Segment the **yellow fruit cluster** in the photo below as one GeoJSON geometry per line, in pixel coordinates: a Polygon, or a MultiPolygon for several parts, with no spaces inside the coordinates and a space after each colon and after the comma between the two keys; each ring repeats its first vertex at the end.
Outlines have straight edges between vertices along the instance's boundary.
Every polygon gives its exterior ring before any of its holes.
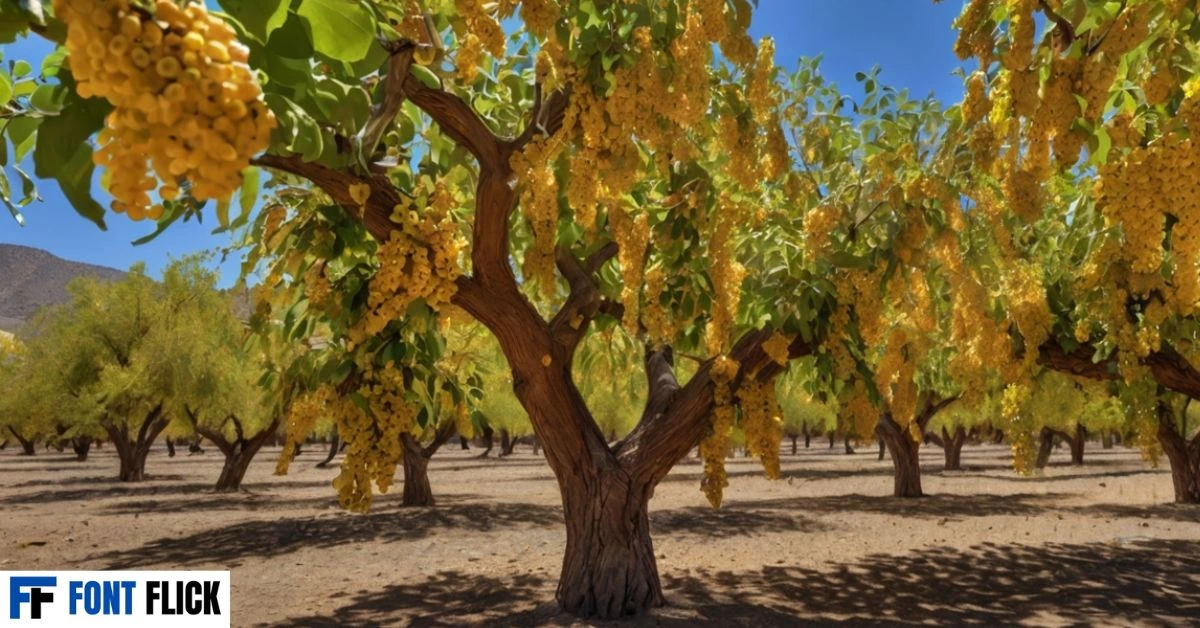
{"type": "Polygon", "coordinates": [[[822,259],[828,256],[832,250],[832,233],[838,226],[842,216],[840,208],[833,203],[823,202],[809,210],[804,216],[802,227],[806,252],[816,260],[822,259]]]}
{"type": "Polygon", "coordinates": [[[699,451],[704,467],[701,489],[714,508],[720,507],[723,499],[723,489],[729,485],[725,469],[725,460],[734,423],[733,389],[732,384],[737,375],[739,367],[737,362],[723,355],[714,359],[710,371],[713,387],[712,432],[700,444],[699,451]]]}
{"type": "Polygon", "coordinates": [[[790,342],[788,338],[779,332],[775,330],[767,340],[762,343],[762,348],[771,360],[780,366],[786,366],[789,360],[789,350],[790,342]]]}
{"type": "Polygon", "coordinates": [[[861,378],[855,378],[842,404],[841,414],[845,417],[854,434],[861,438],[868,438],[873,434],[879,418],[879,411],[871,400],[866,384],[861,378]]]}
{"type": "Polygon", "coordinates": [[[739,405],[742,411],[740,424],[745,436],[746,447],[749,454],[759,457],[768,478],[778,479],[780,471],[780,445],[783,432],[781,413],[776,396],[776,383],[775,378],[760,382],[757,377],[748,377],[742,384],[738,391],[739,405]]]}
{"type": "Polygon", "coordinates": [[[339,474],[332,483],[338,494],[341,507],[352,512],[364,512],[369,509],[373,494],[372,484],[385,494],[391,486],[397,465],[404,455],[400,434],[412,431],[416,424],[417,408],[405,399],[406,388],[402,372],[390,362],[380,369],[365,363],[358,364],[363,383],[356,392],[367,401],[369,412],[346,395],[330,400],[329,411],[346,446],[346,454],[339,474]]]}
{"type": "Polygon", "coordinates": [[[650,237],[647,214],[641,211],[635,218],[626,213],[624,205],[609,208],[608,215],[612,234],[619,247],[618,254],[622,278],[622,288],[620,297],[623,307],[623,325],[630,334],[636,335],[639,331],[640,299],[645,262],[650,237]]]}
{"type": "Polygon", "coordinates": [[[666,274],[661,264],[655,264],[646,270],[644,280],[645,286],[644,299],[641,310],[641,320],[650,341],[656,346],[671,342],[675,334],[675,330],[665,309],[661,302],[661,298],[666,288],[666,274]]]}
{"type": "Polygon", "coordinates": [[[251,157],[267,148],[276,119],[262,100],[256,77],[247,64],[248,50],[237,41],[234,29],[199,2],[182,7],[169,0],[154,2],[152,11],[135,6],[128,0],[55,0],[56,15],[68,26],[66,45],[79,96],[105,98],[115,107],[105,120],[106,127],[99,135],[94,161],[108,170],[108,189],[114,199],[112,209],[136,219],[160,217],[164,209],[150,197],[155,190],[162,201],[174,200],[182,194],[181,181],[190,184],[189,195],[198,200],[226,200],[241,184],[241,173],[249,164],[251,157]]]}
{"type": "Polygon", "coordinates": [[[404,314],[413,302],[422,300],[435,311],[447,306],[456,291],[456,281],[460,273],[459,254],[462,245],[457,226],[449,212],[454,203],[453,196],[440,182],[423,213],[415,206],[397,205],[391,219],[400,227],[391,232],[388,240],[380,244],[378,252],[379,267],[370,282],[367,310],[349,331],[349,338],[355,344],[360,344],[368,337],[380,333],[389,323],[404,314]]]}
{"type": "Polygon", "coordinates": [[[714,288],[714,300],[709,321],[706,326],[706,345],[710,355],[720,355],[728,352],[731,344],[735,320],[740,303],[742,282],[745,276],[745,268],[734,259],[733,244],[730,240],[734,218],[727,212],[722,212],[717,219],[717,224],[710,238],[709,247],[710,275],[714,288]]]}
{"type": "Polygon", "coordinates": [[[332,386],[322,386],[315,391],[301,395],[292,401],[288,408],[285,429],[286,438],[275,471],[275,475],[286,475],[294,456],[296,446],[304,441],[312,432],[314,427],[324,412],[326,404],[333,392],[332,386]]]}
{"type": "Polygon", "coordinates": [[[534,239],[525,252],[522,270],[525,277],[537,282],[544,296],[552,295],[555,287],[555,248],[558,218],[558,186],[553,169],[553,162],[561,148],[562,143],[554,138],[539,138],[530,142],[523,151],[515,153],[512,158],[512,168],[522,182],[520,197],[521,210],[529,224],[534,239]]]}

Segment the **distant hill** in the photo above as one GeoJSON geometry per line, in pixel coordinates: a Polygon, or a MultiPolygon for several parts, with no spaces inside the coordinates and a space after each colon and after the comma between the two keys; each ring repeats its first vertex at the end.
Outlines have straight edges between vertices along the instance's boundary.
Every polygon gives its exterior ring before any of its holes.
{"type": "Polygon", "coordinates": [[[9,244],[0,244],[0,330],[14,331],[40,307],[63,302],[68,298],[66,286],[72,279],[82,276],[92,276],[105,280],[120,280],[126,273],[112,268],[65,260],[41,249],[9,244]]]}

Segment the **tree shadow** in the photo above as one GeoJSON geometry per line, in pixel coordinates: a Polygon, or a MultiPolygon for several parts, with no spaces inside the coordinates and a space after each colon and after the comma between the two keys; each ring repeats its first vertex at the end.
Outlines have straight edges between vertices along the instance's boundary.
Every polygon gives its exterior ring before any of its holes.
{"type": "MultiPolygon", "coordinates": [[[[116,485],[121,482],[111,474],[103,475],[55,478],[50,483],[45,479],[30,480],[5,486],[7,488],[18,489],[32,487],[44,487],[48,484],[55,486],[90,485],[116,485]]],[[[185,476],[174,474],[155,474],[147,477],[147,481],[157,482],[172,482],[186,480],[185,476]]]]}
{"type": "Polygon", "coordinates": [[[1192,504],[1178,504],[1172,503],[1145,505],[1133,505],[1105,503],[1068,508],[1072,512],[1088,516],[1106,518],[1123,518],[1157,520],[1171,520],[1190,523],[1200,523],[1200,505],[1192,504]]]}
{"type": "Polygon", "coordinates": [[[146,481],[134,483],[119,483],[116,479],[112,481],[113,486],[106,488],[89,488],[53,491],[43,491],[11,495],[0,499],[0,505],[17,506],[104,499],[131,496],[162,495],[195,495],[211,491],[216,482],[192,483],[160,483],[157,476],[149,477],[146,481]]]}
{"type": "Polygon", "coordinates": [[[897,555],[873,555],[827,572],[798,567],[766,567],[756,573],[698,570],[683,576],[667,576],[665,585],[675,603],[695,608],[703,622],[727,623],[731,615],[751,606],[791,614],[792,620],[843,621],[856,625],[894,625],[926,622],[940,625],[1103,624],[1122,625],[1145,622],[1186,625],[1200,615],[1200,601],[1195,598],[1200,582],[1200,541],[1146,540],[1118,545],[1051,544],[1039,546],[983,544],[966,550],[938,547],[897,555]]]}
{"type": "Polygon", "coordinates": [[[782,507],[772,504],[765,505],[761,502],[729,503],[719,509],[701,506],[650,512],[649,516],[652,534],[674,537],[693,535],[708,538],[742,537],[753,534],[780,532],[809,533],[827,530],[828,526],[802,514],[802,509],[792,505],[782,507]]]}
{"type": "Polygon", "coordinates": [[[812,497],[799,497],[745,502],[745,506],[802,512],[812,512],[824,514],[838,514],[855,512],[916,518],[965,518],[1004,515],[1016,515],[1033,516],[1055,509],[1055,504],[1072,495],[1065,493],[1047,493],[1043,494],[1014,494],[1004,495],[982,494],[943,494],[929,495],[919,498],[899,498],[888,496],[853,494],[812,497]]]}
{"type": "MultiPolygon", "coordinates": [[[[1040,546],[983,544],[966,550],[938,547],[894,555],[874,555],[828,570],[774,566],[747,572],[695,569],[666,574],[663,580],[668,606],[619,625],[626,626],[673,626],[910,625],[922,623],[984,626],[1030,624],[1080,625],[1149,623],[1185,625],[1200,613],[1195,593],[1200,582],[1200,541],[1147,540],[1115,545],[1048,544],[1040,546]]],[[[504,577],[445,570],[419,582],[393,584],[373,591],[359,591],[341,606],[329,612],[273,624],[287,626],[400,625],[415,626],[529,626],[594,625],[559,613],[553,605],[554,581],[534,573],[504,577]]]]}
{"type": "Polygon", "coordinates": [[[450,497],[439,497],[440,505],[433,508],[403,508],[396,506],[377,508],[366,514],[335,513],[286,517],[274,520],[245,521],[219,528],[200,531],[186,536],[160,538],[135,549],[112,552],[88,558],[104,561],[114,570],[157,565],[182,566],[207,563],[237,566],[245,560],[254,558],[269,559],[292,553],[302,548],[325,548],[357,543],[377,542],[388,543],[417,540],[439,532],[458,530],[488,532],[498,529],[520,527],[559,527],[563,521],[561,508],[523,503],[479,503],[480,496],[463,495],[450,497]]]}

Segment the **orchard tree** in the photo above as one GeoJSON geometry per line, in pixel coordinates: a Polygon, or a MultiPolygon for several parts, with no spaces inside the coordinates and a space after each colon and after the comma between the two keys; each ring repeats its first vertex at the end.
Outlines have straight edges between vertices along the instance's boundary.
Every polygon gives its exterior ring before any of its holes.
{"type": "Polygon", "coordinates": [[[776,395],[781,410],[783,435],[791,439],[791,455],[797,455],[797,441],[800,436],[804,436],[804,445],[807,450],[812,435],[832,434],[838,430],[838,417],[836,405],[822,400],[828,396],[815,385],[816,379],[813,372],[814,365],[809,357],[792,364],[786,373],[778,378],[776,395]]]}
{"type": "Polygon", "coordinates": [[[28,347],[14,338],[4,336],[0,341],[0,388],[5,392],[0,399],[0,425],[6,440],[10,435],[21,447],[23,455],[30,456],[35,455],[37,441],[51,436],[54,432],[54,408],[42,402],[42,381],[34,369],[37,364],[30,359],[28,347]]]}
{"type": "MultiPolygon", "coordinates": [[[[1194,398],[1200,394],[1196,326],[1200,297],[1200,197],[1193,166],[1200,157],[1200,144],[1193,135],[1200,121],[1200,91],[1196,76],[1196,12],[1192,3],[1172,0],[1111,3],[971,0],[959,18],[958,54],[978,60],[980,69],[969,77],[964,111],[969,108],[977,184],[971,190],[992,225],[1002,267],[1028,269],[1019,295],[1029,306],[1026,318],[1040,320],[1036,334],[1020,330],[1020,349],[1056,369],[1083,376],[1122,381],[1122,400],[1136,425],[1137,440],[1147,451],[1160,447],[1169,454],[1178,502],[1200,502],[1200,434],[1180,433],[1175,401],[1159,396],[1159,387],[1194,398]]],[[[1029,393],[1029,371],[1006,392],[1007,413],[1015,415],[1029,393]]]]}

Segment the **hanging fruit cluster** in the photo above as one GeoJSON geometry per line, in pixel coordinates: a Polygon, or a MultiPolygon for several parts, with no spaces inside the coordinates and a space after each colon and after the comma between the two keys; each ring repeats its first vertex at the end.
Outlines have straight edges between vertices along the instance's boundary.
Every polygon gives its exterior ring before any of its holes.
{"type": "Polygon", "coordinates": [[[266,149],[276,120],[261,98],[261,90],[248,63],[248,49],[236,41],[235,30],[199,3],[183,6],[167,0],[158,0],[151,10],[133,6],[129,0],[55,0],[55,13],[68,27],[66,45],[79,96],[104,98],[114,106],[100,135],[94,161],[107,169],[108,190],[114,199],[111,208],[136,220],[146,217],[158,219],[164,207],[151,199],[154,192],[162,202],[178,199],[185,184],[191,197],[200,201],[228,199],[241,183],[241,174],[254,155],[266,149]]]}

